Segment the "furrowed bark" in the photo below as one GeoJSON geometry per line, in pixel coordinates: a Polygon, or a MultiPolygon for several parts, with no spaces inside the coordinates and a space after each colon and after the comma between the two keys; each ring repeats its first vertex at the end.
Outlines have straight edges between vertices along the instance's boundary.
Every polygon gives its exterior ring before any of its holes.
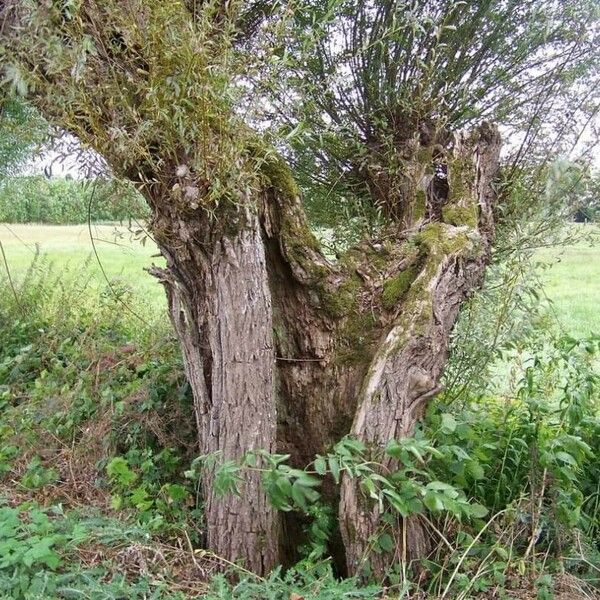
{"type": "MultiPolygon", "coordinates": [[[[263,449],[275,452],[276,412],[274,386],[274,357],[272,337],[271,296],[268,285],[264,249],[257,217],[248,212],[245,225],[234,233],[223,236],[204,247],[190,242],[183,251],[181,246],[172,247],[166,242],[171,236],[160,236],[162,250],[168,261],[167,270],[153,269],[166,288],[171,318],[182,348],[186,373],[194,395],[196,417],[201,454],[218,453],[218,463],[231,460],[240,463],[246,451],[263,449]]],[[[227,561],[239,563],[256,573],[266,573],[278,563],[279,517],[265,495],[258,473],[252,472],[245,477],[238,495],[219,496],[214,489],[214,471],[209,467],[202,471],[202,486],[206,527],[206,547],[227,561]]],[[[195,223],[189,230],[190,235],[198,227],[195,223]]],[[[176,239],[182,240],[181,228],[176,239]]]]}
{"type": "MultiPolygon", "coordinates": [[[[416,222],[412,235],[399,237],[383,255],[364,244],[347,255],[344,264],[334,266],[324,258],[304,218],[298,191],[286,166],[277,158],[265,165],[266,194],[257,211],[246,214],[244,227],[209,244],[180,246],[179,240],[198,240],[198,223],[188,233],[177,229],[181,215],[169,215],[169,234],[158,238],[169,264],[168,274],[163,274],[170,300],[172,318],[181,341],[187,372],[195,395],[201,452],[221,451],[224,460],[240,460],[246,450],[261,448],[289,452],[295,465],[303,467],[347,433],[362,439],[371,449],[382,450],[389,440],[409,435],[437,386],[447,355],[449,336],[463,299],[480,283],[493,236],[491,181],[496,173],[499,141],[495,130],[484,127],[471,138],[457,140],[449,165],[449,198],[441,209],[443,222],[416,222]],[[408,289],[388,294],[388,283],[404,273],[411,273],[408,289]],[[163,240],[178,240],[174,248],[163,240]]],[[[208,547],[229,560],[245,559],[247,566],[262,574],[278,560],[278,520],[263,493],[257,475],[248,474],[242,498],[215,496],[211,471],[204,475],[208,547]]],[[[381,530],[380,516],[362,495],[358,483],[345,477],[341,488],[340,523],[348,573],[358,573],[374,536],[381,530]]],[[[372,572],[382,576],[393,560],[423,555],[427,542],[418,521],[412,519],[393,530],[396,552],[370,556],[372,572]]],[[[284,554],[293,558],[299,524],[287,516],[286,527],[294,533],[284,554]]],[[[326,496],[335,502],[337,491],[325,488],[326,496]]],[[[153,229],[160,232],[163,227],[158,221],[153,229]]]]}

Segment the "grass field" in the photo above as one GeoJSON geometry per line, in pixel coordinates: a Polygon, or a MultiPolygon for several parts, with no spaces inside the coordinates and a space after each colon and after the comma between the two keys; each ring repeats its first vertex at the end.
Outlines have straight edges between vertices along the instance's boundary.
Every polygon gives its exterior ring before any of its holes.
{"type": "MultiPolygon", "coordinates": [[[[580,241],[567,247],[556,249],[545,249],[538,252],[539,256],[543,261],[547,261],[551,266],[540,273],[546,295],[551,302],[550,306],[567,333],[577,336],[585,336],[591,333],[600,333],[600,240],[596,236],[593,241],[580,241]]],[[[600,233],[599,229],[591,225],[586,226],[576,226],[579,232],[587,234],[600,233]]]]}
{"type": "MultiPolygon", "coordinates": [[[[16,280],[23,276],[38,251],[52,264],[54,270],[58,272],[64,270],[75,274],[87,264],[84,271],[90,274],[100,289],[107,286],[107,280],[130,286],[139,302],[148,305],[149,310],[162,310],[165,306],[164,292],[159,283],[143,269],[153,264],[164,265],[164,259],[156,256],[157,248],[149,238],[144,245],[125,227],[109,225],[92,225],[93,245],[87,225],[60,226],[42,225],[0,224],[0,240],[3,246],[11,276],[16,280]],[[98,256],[94,252],[94,245],[98,256]]],[[[3,260],[0,260],[0,272],[7,270],[3,260]]]]}
{"type": "MultiPolygon", "coordinates": [[[[99,286],[107,286],[100,263],[107,277],[130,285],[141,302],[147,303],[151,309],[162,310],[165,305],[162,287],[144,269],[153,263],[161,264],[162,259],[155,257],[157,250],[150,239],[143,245],[124,227],[105,225],[94,225],[92,231],[100,265],[94,254],[87,226],[12,225],[0,224],[0,237],[12,276],[17,280],[25,272],[36,252],[36,246],[59,269],[67,268],[74,272],[89,260],[89,267],[99,286]]],[[[590,247],[589,242],[582,241],[564,248],[542,250],[539,254],[541,259],[553,265],[540,273],[546,295],[551,301],[551,307],[566,331],[573,335],[581,336],[600,331],[600,243],[590,247]]],[[[0,262],[0,269],[5,270],[4,265],[0,262]]]]}

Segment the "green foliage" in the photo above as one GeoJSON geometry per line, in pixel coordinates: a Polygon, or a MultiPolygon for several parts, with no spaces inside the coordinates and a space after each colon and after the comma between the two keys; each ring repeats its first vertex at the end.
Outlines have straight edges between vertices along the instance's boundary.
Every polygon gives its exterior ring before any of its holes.
{"type": "MultiPolygon", "coordinates": [[[[126,451],[126,457],[116,456],[109,461],[106,467],[113,493],[111,504],[114,509],[134,508],[140,521],[147,524],[154,529],[164,529],[166,525],[171,524],[177,527],[194,516],[200,521],[201,513],[197,510],[190,510],[196,504],[193,497],[194,491],[181,476],[181,458],[170,449],[166,448],[155,454],[151,448],[141,450],[134,446],[126,451]]],[[[192,533],[194,540],[197,534],[192,533]]]]}
{"type": "Polygon", "coordinates": [[[167,600],[183,600],[184,595],[174,591],[173,583],[157,577],[152,578],[148,575],[129,577],[123,575],[122,568],[113,557],[120,547],[135,547],[135,544],[149,543],[151,534],[146,530],[117,521],[81,513],[65,513],[59,505],[51,509],[45,509],[32,502],[11,508],[0,501],[0,594],[3,599],[26,600],[52,600],[74,598],[102,598],[108,600],[124,598],[139,600],[150,597],[167,600]],[[91,566],[85,563],[85,552],[80,552],[91,546],[98,555],[106,554],[106,561],[91,566]]]}
{"type": "Polygon", "coordinates": [[[58,4],[28,3],[18,6],[23,25],[22,34],[15,37],[7,33],[0,41],[0,52],[11,58],[4,67],[3,87],[25,96],[35,90],[36,104],[43,114],[93,148],[105,158],[116,175],[143,185],[146,197],[152,197],[151,187],[159,181],[167,186],[153,201],[172,203],[185,212],[193,212],[201,208],[211,213],[221,206],[238,206],[258,185],[258,164],[249,153],[250,132],[235,113],[234,107],[240,93],[232,83],[237,74],[246,75],[248,66],[232,48],[236,32],[235,22],[244,2],[231,2],[225,11],[219,2],[188,3],[137,0],[126,6],[117,0],[89,3],[73,2],[65,13],[58,4]],[[30,69],[25,66],[33,55],[41,68],[30,69]],[[100,28],[95,25],[98,19],[106,25],[100,28]]]}
{"type": "Polygon", "coordinates": [[[275,569],[264,582],[247,578],[238,583],[233,585],[223,576],[218,576],[213,579],[209,590],[205,596],[207,600],[276,600],[292,598],[302,598],[306,600],[338,600],[368,598],[375,598],[382,591],[378,586],[360,587],[355,579],[338,580],[334,575],[331,566],[327,563],[302,563],[282,574],[281,568],[275,569]]]}
{"type": "MultiPolygon", "coordinates": [[[[593,244],[597,242],[597,230],[565,226],[571,214],[572,204],[570,197],[573,179],[577,177],[572,165],[559,161],[553,161],[540,168],[505,170],[499,187],[500,201],[497,208],[496,221],[497,234],[491,264],[487,267],[484,285],[471,299],[464,304],[453,332],[451,355],[443,376],[446,396],[457,399],[472,394],[503,393],[490,384],[496,379],[497,363],[527,349],[549,335],[549,328],[556,317],[545,296],[543,272],[555,262],[554,252],[558,253],[563,246],[593,244]],[[547,248],[550,253],[541,253],[540,248],[547,248]]],[[[583,329],[587,334],[592,328],[581,323],[583,329]]]]}
{"type": "MultiPolygon", "coordinates": [[[[134,2],[126,6],[115,0],[106,2],[72,2],[67,9],[56,3],[20,3],[3,29],[3,85],[13,93],[30,94],[44,114],[105,156],[115,174],[136,181],[154,204],[171,203],[185,214],[202,208],[233,225],[231,206],[250,203],[264,185],[260,176],[265,156],[254,156],[255,138],[249,126],[271,124],[269,142],[292,159],[314,225],[328,229],[333,251],[378,231],[392,219],[409,218],[414,207],[422,211],[421,180],[432,171],[432,148],[448,148],[457,129],[490,117],[513,124],[540,138],[541,116],[564,117],[556,129],[570,129],[586,106],[564,106],[592,88],[597,47],[593,32],[599,16],[596,2],[457,2],[453,1],[401,3],[387,1],[374,4],[301,0],[292,3],[228,2],[226,11],[217,0],[199,3],[134,2]],[[526,127],[536,117],[536,127],[526,127]]],[[[472,216],[454,211],[452,221],[472,221],[472,216]]],[[[296,193],[292,179],[286,177],[282,190],[296,193]]]]}
{"type": "Polygon", "coordinates": [[[112,508],[130,523],[92,528],[82,516],[55,519],[52,511],[41,511],[50,518],[36,517],[48,531],[30,529],[30,513],[1,512],[18,525],[1,539],[10,545],[11,566],[0,577],[9,597],[25,598],[42,588],[49,598],[60,598],[65,588],[112,597],[170,597],[162,578],[123,577],[112,562],[91,571],[77,558],[77,548],[101,537],[105,543],[129,543],[158,535],[172,537],[185,530],[193,543],[200,539],[201,507],[196,503],[200,467],[215,468],[215,486],[221,494],[237,493],[248,469],[260,469],[270,500],[281,510],[301,514],[306,527],[300,550],[306,560],[284,575],[277,571],[263,581],[233,571],[237,584],[218,576],[212,583],[208,598],[285,598],[294,593],[309,598],[373,597],[377,588],[361,588],[355,580],[337,581],[324,559],[337,530],[336,506],[329,505],[321,486],[324,480],[338,485],[344,476],[359,480],[365,502],[379,505],[383,514],[382,527],[369,542],[372,553],[395,551],[394,528],[398,518],[417,515],[429,524],[432,537],[445,540],[422,565],[429,578],[417,585],[411,580],[410,569],[398,563],[389,578],[401,589],[416,591],[428,585],[430,593],[458,598],[509,586],[512,576],[535,580],[539,596],[552,594],[551,574],[563,567],[579,577],[592,580],[600,529],[600,464],[593,451],[600,443],[597,362],[600,339],[557,338],[551,345],[548,329],[527,338],[528,349],[517,385],[504,397],[477,393],[477,384],[456,398],[452,387],[436,404],[414,437],[393,441],[378,452],[351,438],[345,438],[302,470],[288,464],[288,456],[251,451],[240,465],[213,455],[195,460],[183,478],[195,432],[181,432],[181,406],[191,415],[190,400],[173,343],[146,331],[112,294],[94,296],[87,287],[85,270],[70,279],[55,273],[39,257],[22,283],[17,281],[17,298],[8,293],[0,300],[0,473],[19,483],[18,492],[30,498],[52,496],[54,489],[68,490],[69,470],[60,460],[48,460],[68,447],[85,450],[91,488],[112,494],[112,508]],[[49,445],[55,437],[63,442],[49,445]]]}
{"type": "Polygon", "coordinates": [[[573,527],[583,525],[578,516],[583,500],[579,490],[594,489],[598,468],[592,452],[600,424],[597,401],[600,384],[594,362],[600,346],[600,340],[595,337],[578,341],[568,337],[555,340],[553,345],[540,345],[534,354],[526,359],[521,379],[515,392],[513,401],[500,401],[493,398],[475,398],[453,417],[455,426],[449,429],[443,415],[431,415],[429,424],[437,430],[436,438],[454,448],[454,456],[450,462],[433,461],[432,467],[450,476],[449,481],[466,489],[467,493],[489,508],[494,513],[519,500],[527,491],[528,486],[538,486],[537,492],[545,493],[547,502],[557,501],[556,511],[551,520],[573,527]],[[592,480],[588,483],[578,479],[583,473],[592,480]]]}
{"type": "MultiPolygon", "coordinates": [[[[495,523],[493,527],[473,531],[462,527],[450,537],[456,546],[454,553],[445,556],[442,549],[437,560],[426,563],[434,575],[430,589],[438,593],[446,586],[456,586],[455,592],[485,591],[498,584],[505,585],[507,573],[516,570],[525,573],[524,557],[531,559],[535,569],[537,555],[544,557],[546,574],[536,582],[541,597],[551,597],[551,582],[548,573],[566,568],[577,576],[594,581],[593,564],[598,564],[599,516],[597,494],[600,484],[600,462],[594,450],[598,445],[600,426],[600,379],[597,373],[600,338],[593,336],[588,339],[577,340],[567,337],[547,338],[524,357],[521,378],[505,398],[475,396],[445,405],[443,397],[431,408],[426,427],[416,435],[432,437],[439,452],[426,467],[449,484],[461,489],[474,502],[486,507],[495,523]],[[478,580],[476,589],[472,573],[489,573],[478,580]],[[547,562],[548,555],[556,558],[547,562]]],[[[437,521],[439,529],[444,530],[444,523],[437,521]]]]}
{"type": "MultiPolygon", "coordinates": [[[[286,464],[289,455],[270,454],[264,451],[248,452],[242,464],[237,465],[232,461],[220,462],[218,453],[195,459],[192,469],[186,474],[194,480],[198,475],[198,466],[216,466],[215,486],[220,494],[238,493],[244,470],[248,469],[261,471],[264,488],[271,503],[279,510],[300,512],[310,519],[306,532],[308,543],[301,549],[312,559],[321,558],[327,550],[327,542],[335,527],[331,509],[323,500],[319,489],[325,476],[330,476],[338,486],[343,475],[358,479],[367,502],[377,504],[385,522],[392,526],[395,516],[406,517],[427,512],[442,513],[460,520],[480,519],[488,513],[483,505],[470,503],[460,487],[438,480],[436,471],[423,467],[435,457],[442,457],[442,453],[426,438],[408,438],[390,441],[383,455],[372,454],[360,441],[347,437],[336,444],[330,453],[324,456],[318,455],[310,466],[303,470],[293,468],[286,464]],[[381,474],[380,465],[389,457],[396,459],[396,468],[381,474]]],[[[384,530],[373,542],[378,551],[392,551],[396,545],[389,546],[391,540],[384,530]]]]}
{"type": "Polygon", "coordinates": [[[23,515],[21,509],[2,506],[0,510],[0,580],[0,591],[12,598],[26,598],[44,594],[44,597],[50,597],[57,593],[57,585],[53,575],[62,562],[59,552],[71,543],[79,543],[80,539],[81,529],[73,530],[66,534],[57,529],[46,513],[34,507],[23,515]]]}
{"type": "Polygon", "coordinates": [[[41,488],[48,484],[56,481],[59,477],[57,471],[52,468],[48,468],[43,465],[41,460],[38,456],[34,456],[27,466],[24,474],[21,479],[21,484],[24,488],[31,489],[36,489],[41,488]]]}
{"type": "MultiPolygon", "coordinates": [[[[597,23],[600,16],[596,2],[456,2],[452,0],[403,3],[384,1],[372,4],[360,2],[301,0],[282,37],[283,57],[266,68],[258,90],[273,89],[273,99],[262,113],[272,121],[274,132],[290,150],[299,183],[305,192],[307,213],[316,226],[335,230],[330,236],[336,247],[355,241],[356,237],[372,235],[393,217],[421,211],[418,186],[422,176],[433,171],[432,148],[450,145],[453,132],[488,118],[524,135],[523,146],[514,154],[518,164],[526,163],[534,152],[568,150],[568,142],[578,134],[572,116],[581,113],[583,121],[594,110],[585,106],[583,88],[591,95],[597,82],[597,43],[590,29],[584,32],[583,23],[597,23]],[[551,92],[544,87],[551,81],[551,92]]],[[[448,217],[451,221],[472,222],[473,214],[455,212],[448,217]]]]}
{"type": "Polygon", "coordinates": [[[69,179],[48,179],[42,176],[5,178],[0,184],[0,222],[21,223],[76,224],[92,221],[118,221],[147,218],[148,210],[143,201],[133,188],[113,180],[105,181],[100,180],[94,183],[76,181],[69,179]]]}
{"type": "Polygon", "coordinates": [[[109,489],[113,495],[113,508],[127,510],[154,530],[166,532],[187,525],[190,537],[195,540],[200,521],[195,490],[183,476],[182,469],[195,435],[192,425],[185,427],[191,400],[174,341],[169,338],[169,330],[155,324],[139,325],[139,314],[145,312],[142,304],[133,309],[129,295],[91,291],[85,268],[74,274],[54,273],[41,256],[37,257],[22,281],[14,281],[14,292],[0,299],[0,405],[3,411],[0,429],[0,476],[20,481],[20,489],[31,497],[46,493],[55,486],[77,485],[70,493],[75,496],[109,489]],[[74,473],[85,480],[79,484],[73,481],[74,473]],[[65,447],[71,449],[65,457],[65,447]]]}
{"type": "Polygon", "coordinates": [[[45,140],[48,134],[49,126],[34,109],[17,96],[0,96],[0,183],[5,178],[13,174],[33,153],[45,140]]]}
{"type": "Polygon", "coordinates": [[[600,171],[593,172],[589,167],[587,168],[577,165],[576,170],[577,174],[576,179],[573,183],[571,193],[574,198],[572,204],[573,220],[577,222],[596,222],[600,221],[600,171]]]}

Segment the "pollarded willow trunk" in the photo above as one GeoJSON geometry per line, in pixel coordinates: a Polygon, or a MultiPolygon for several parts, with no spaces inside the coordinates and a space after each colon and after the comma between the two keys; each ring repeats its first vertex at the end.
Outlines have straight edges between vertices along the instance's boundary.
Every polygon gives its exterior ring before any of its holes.
{"type": "MultiPolygon", "coordinates": [[[[424,249],[425,258],[397,313],[375,353],[361,387],[351,433],[373,449],[383,450],[389,441],[409,436],[422,415],[428,399],[439,391],[438,385],[447,357],[450,333],[462,302],[482,281],[494,230],[492,211],[495,197],[493,185],[497,172],[500,143],[498,133],[490,127],[481,127],[474,138],[457,140],[453,155],[448,161],[448,177],[449,195],[442,209],[442,222],[430,223],[417,234],[415,239],[424,249]]],[[[362,494],[358,482],[345,476],[342,485],[339,514],[349,570],[355,573],[368,558],[373,571],[381,575],[394,561],[418,558],[426,555],[427,542],[416,518],[400,519],[397,528],[384,528],[394,537],[395,552],[376,554],[367,552],[375,535],[384,531],[379,509],[362,494]]],[[[382,467],[394,468],[394,459],[385,456],[382,467]]]]}
{"type": "MultiPolygon", "coordinates": [[[[206,221],[195,219],[186,222],[180,214],[166,212],[154,221],[154,231],[161,249],[167,260],[167,268],[151,270],[165,286],[171,319],[181,345],[187,377],[193,393],[201,454],[217,454],[218,461],[241,461],[246,451],[264,449],[275,452],[276,414],[274,380],[274,353],[272,331],[272,302],[268,284],[264,248],[257,216],[249,213],[242,216],[234,233],[207,236],[206,221]]],[[[258,474],[250,474],[243,482],[239,495],[221,497],[215,493],[213,467],[207,467],[202,474],[202,485],[207,547],[219,556],[239,563],[256,573],[266,573],[276,565],[278,558],[278,516],[266,497],[258,474]]]]}
{"type": "MultiPolygon", "coordinates": [[[[364,176],[373,201],[390,219],[382,239],[363,241],[334,263],[326,259],[307,225],[300,194],[285,164],[257,141],[231,105],[232,51],[240,2],[226,2],[216,13],[212,3],[87,0],[70,5],[13,1],[0,4],[0,43],[14,60],[7,72],[51,122],[73,133],[106,158],[115,173],[136,183],[152,209],[151,230],[167,262],[166,269],[153,269],[165,286],[172,320],[182,348],[185,369],[193,390],[200,451],[238,462],[248,450],[262,449],[289,453],[293,464],[302,468],[347,434],[359,437],[376,457],[390,440],[410,434],[430,397],[435,393],[447,354],[449,335],[463,299],[480,283],[493,235],[493,181],[498,163],[499,138],[496,129],[486,125],[448,145],[449,135],[422,135],[415,119],[395,120],[398,157],[385,169],[376,145],[365,170],[362,154],[357,169],[364,176]]],[[[248,472],[239,495],[217,496],[213,467],[207,466],[202,474],[207,547],[229,561],[239,561],[261,575],[281,561],[281,546],[294,547],[300,541],[282,534],[280,515],[270,506],[256,470],[248,472]]],[[[326,497],[339,505],[339,518],[348,572],[358,571],[371,540],[383,522],[357,482],[344,477],[340,493],[328,482],[326,497]]],[[[393,528],[394,552],[374,557],[371,569],[380,576],[397,557],[409,559],[423,551],[425,538],[417,520],[393,528]]],[[[395,467],[391,459],[383,467],[395,467]]]]}
{"type": "MultiPolygon", "coordinates": [[[[495,129],[485,125],[470,136],[459,136],[447,158],[448,196],[428,214],[423,192],[415,193],[413,228],[381,243],[365,242],[350,250],[337,265],[325,259],[306,224],[298,192],[284,163],[272,157],[263,164],[265,190],[229,228],[216,228],[196,214],[164,211],[154,220],[154,232],[168,263],[166,271],[156,271],[167,288],[171,315],[183,349],[187,374],[194,392],[200,447],[204,453],[220,452],[224,460],[240,461],[246,451],[261,448],[289,453],[295,466],[304,467],[347,433],[362,440],[378,456],[389,441],[410,435],[428,400],[435,394],[447,355],[450,333],[462,302],[481,281],[493,236],[492,206],[495,197],[492,185],[498,167],[499,138],[495,129]]],[[[269,505],[256,472],[247,475],[241,496],[217,497],[210,468],[203,476],[208,548],[230,561],[240,561],[258,573],[264,573],[282,558],[278,548],[297,545],[299,540],[279,541],[280,519],[269,505]]],[[[382,576],[394,561],[422,556],[428,546],[418,520],[398,521],[396,528],[384,525],[395,541],[394,552],[367,556],[373,537],[382,531],[383,522],[377,508],[362,492],[358,481],[343,477],[339,502],[339,518],[348,571],[358,573],[368,558],[372,572],[382,576]]],[[[393,468],[394,460],[387,458],[384,467],[393,468]]],[[[335,501],[337,492],[329,490],[330,500],[335,501]]]]}

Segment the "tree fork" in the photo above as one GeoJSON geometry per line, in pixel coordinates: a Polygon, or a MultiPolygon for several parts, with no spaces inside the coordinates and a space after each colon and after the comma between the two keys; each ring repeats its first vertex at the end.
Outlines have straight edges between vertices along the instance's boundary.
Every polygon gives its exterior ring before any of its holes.
{"type": "MultiPolygon", "coordinates": [[[[378,348],[361,387],[357,409],[350,433],[362,441],[375,452],[381,454],[389,441],[410,435],[422,415],[428,400],[439,391],[438,384],[447,358],[450,334],[462,302],[482,282],[485,268],[489,259],[494,230],[492,216],[493,204],[496,196],[493,185],[498,170],[500,138],[496,128],[485,124],[468,137],[457,140],[449,166],[449,203],[441,209],[447,221],[426,224],[414,239],[424,247],[428,258],[401,305],[397,317],[378,348]]],[[[361,491],[359,482],[345,475],[342,480],[339,516],[349,572],[357,574],[367,562],[375,576],[383,577],[394,561],[421,558],[426,554],[427,542],[425,532],[416,518],[399,519],[396,528],[384,525],[379,510],[361,491]],[[380,554],[368,553],[375,537],[384,531],[391,533],[395,544],[394,552],[380,554]]],[[[383,461],[383,469],[394,469],[394,460],[387,456],[383,461]]]]}

